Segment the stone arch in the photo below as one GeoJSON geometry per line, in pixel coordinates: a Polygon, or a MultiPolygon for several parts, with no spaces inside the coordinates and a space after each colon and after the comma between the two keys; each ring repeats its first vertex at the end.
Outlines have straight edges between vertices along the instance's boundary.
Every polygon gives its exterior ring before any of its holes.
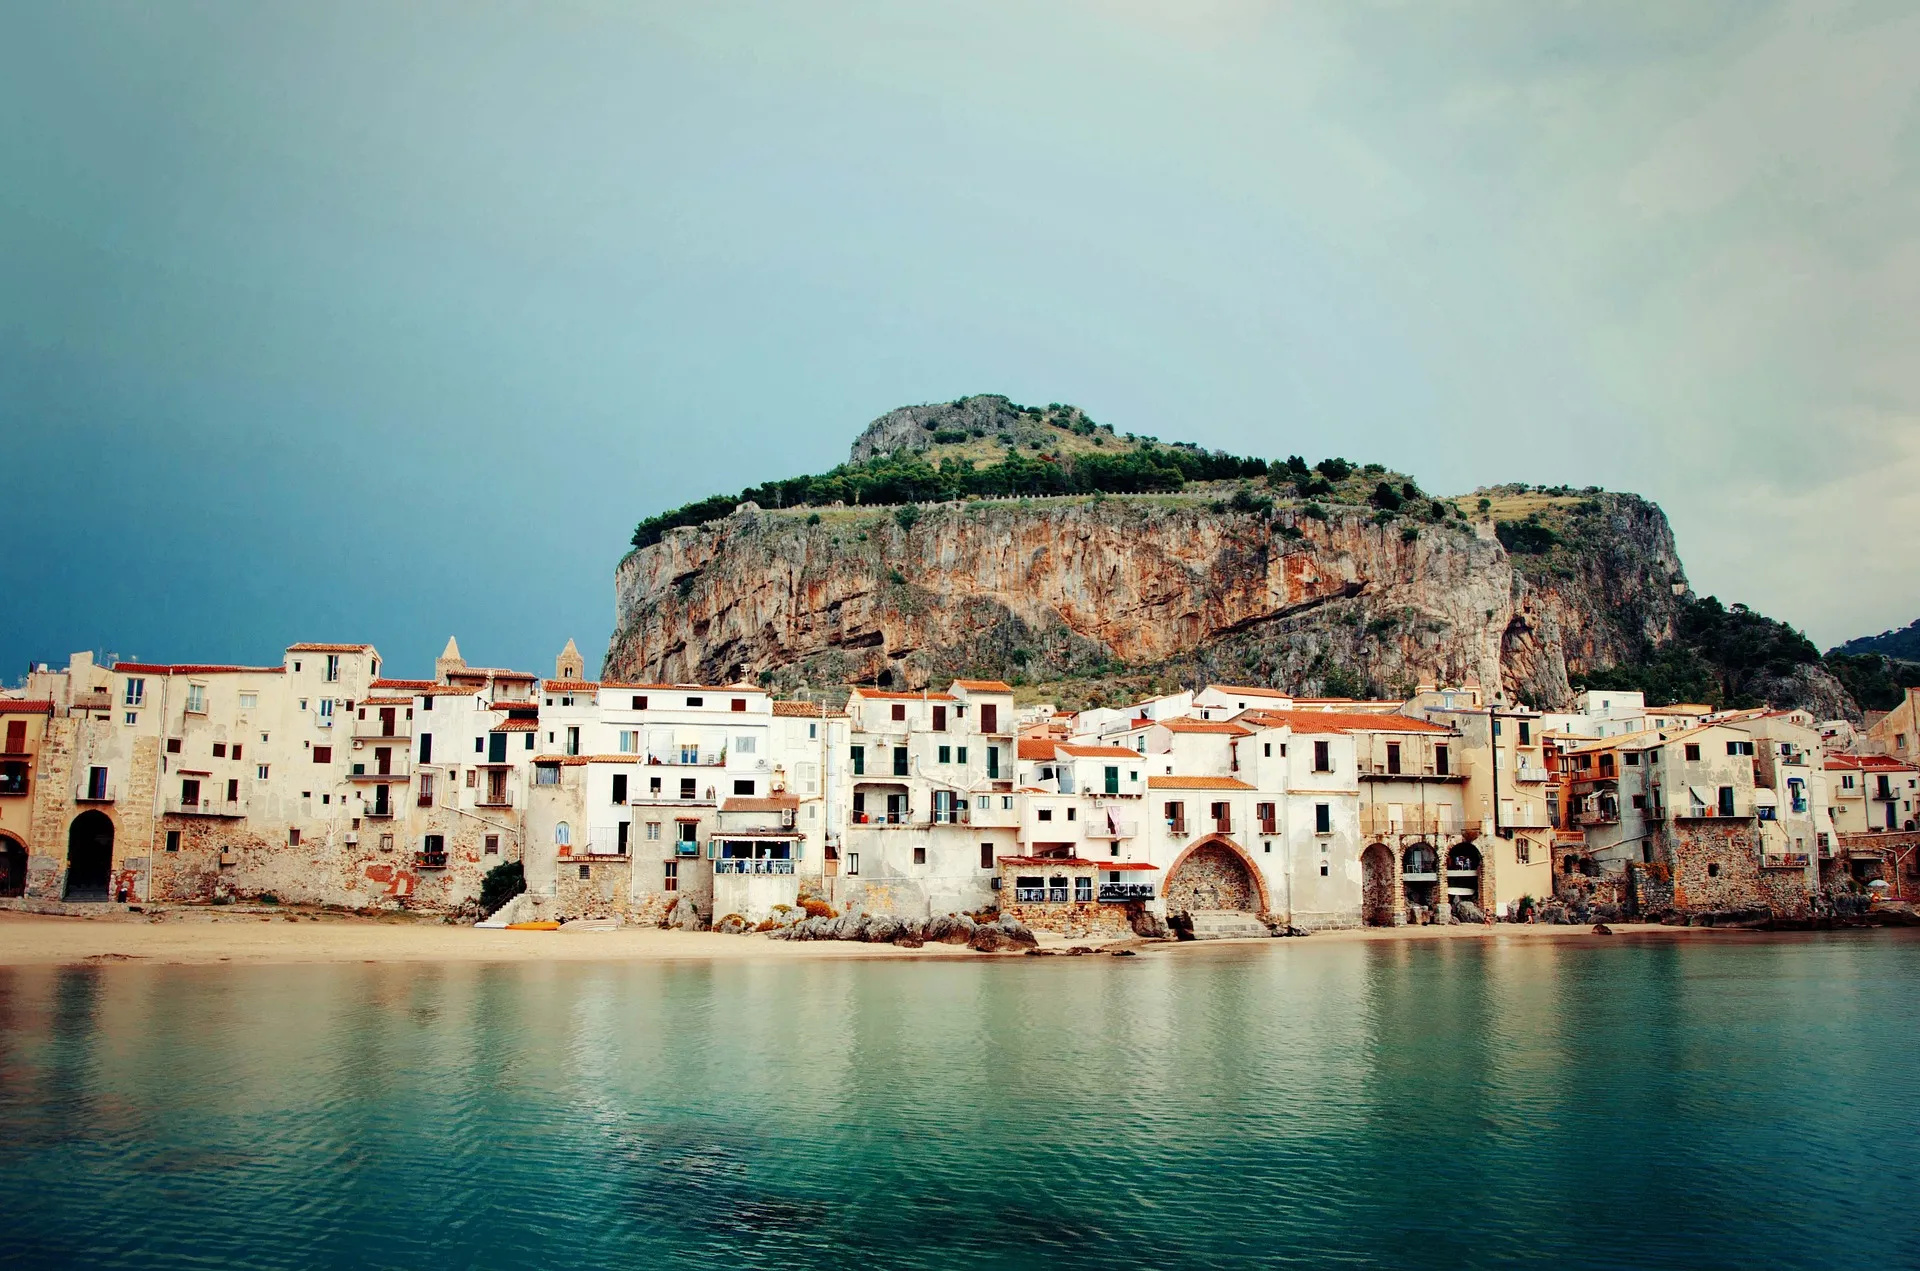
{"type": "Polygon", "coordinates": [[[103,902],[110,899],[111,872],[115,826],[109,817],[97,809],[89,809],[75,818],[69,827],[66,877],[64,900],[81,902],[103,902]]]}
{"type": "Polygon", "coordinates": [[[1473,842],[1463,841],[1447,849],[1443,855],[1443,883],[1448,889],[1449,900],[1466,899],[1482,910],[1487,909],[1486,892],[1487,873],[1483,856],[1473,842]],[[1454,897],[1453,890],[1470,886],[1470,894],[1454,897]],[[1473,871],[1471,880],[1459,876],[1469,869],[1473,871]]]}
{"type": "Polygon", "coordinates": [[[1395,865],[1393,852],[1383,844],[1377,842],[1368,846],[1361,854],[1363,914],[1363,924],[1369,926],[1393,926],[1399,905],[1394,893],[1395,865]]]}
{"type": "Polygon", "coordinates": [[[1178,856],[1166,872],[1161,892],[1170,913],[1187,912],[1196,909],[1233,909],[1262,913],[1273,912],[1265,879],[1251,856],[1239,845],[1223,834],[1210,834],[1192,843],[1178,856]]]}
{"type": "Polygon", "coordinates": [[[20,897],[24,895],[27,875],[27,851],[21,843],[9,836],[0,835],[0,897],[20,897]]]}
{"type": "Polygon", "coordinates": [[[1440,890],[1439,855],[1431,843],[1421,841],[1407,846],[1401,853],[1401,872],[1403,901],[1409,912],[1409,920],[1418,923],[1427,921],[1437,906],[1440,890]]]}

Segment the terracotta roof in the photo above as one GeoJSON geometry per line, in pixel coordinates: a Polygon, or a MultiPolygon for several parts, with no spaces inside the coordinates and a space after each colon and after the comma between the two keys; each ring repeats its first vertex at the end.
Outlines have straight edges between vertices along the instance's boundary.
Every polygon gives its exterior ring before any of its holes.
{"type": "Polygon", "coordinates": [[[1270,726],[1287,726],[1297,733],[1350,732],[1356,731],[1443,734],[1452,735],[1455,730],[1444,726],[1406,716],[1357,712],[1293,711],[1262,710],[1258,712],[1259,719],[1270,726]]]}
{"type": "Polygon", "coordinates": [[[413,698],[409,696],[396,697],[380,696],[370,696],[360,700],[360,704],[377,706],[390,705],[411,705],[413,698]]]}
{"type": "Polygon", "coordinates": [[[509,719],[491,727],[491,731],[498,732],[526,732],[537,731],[539,725],[537,720],[525,719],[509,719]]]}
{"type": "Polygon", "coordinates": [[[285,666],[251,666],[216,664],[153,664],[122,662],[114,665],[112,670],[117,673],[166,675],[221,674],[285,674],[285,666]]]}
{"type": "Polygon", "coordinates": [[[795,700],[776,700],[771,703],[774,716],[824,719],[829,718],[846,718],[844,712],[832,710],[823,703],[810,702],[795,700]]]}
{"type": "Polygon", "coordinates": [[[1067,743],[1059,743],[1056,747],[1057,751],[1077,758],[1123,757],[1137,760],[1143,757],[1136,751],[1122,747],[1097,745],[1078,745],[1067,743]]]}
{"type": "Polygon", "coordinates": [[[1272,697],[1293,700],[1293,694],[1271,687],[1210,684],[1207,689],[1221,693],[1254,696],[1272,697]]]}
{"type": "Polygon", "coordinates": [[[934,692],[894,692],[855,686],[852,691],[864,698],[887,700],[951,702],[958,700],[948,693],[934,692]]]}
{"type": "Polygon", "coordinates": [[[1001,864],[1022,867],[1048,868],[1053,867],[1094,868],[1111,868],[1111,866],[1102,866],[1097,862],[1075,857],[1053,857],[1001,856],[996,859],[1001,864]]]}
{"type": "Polygon", "coordinates": [[[442,687],[432,680],[396,679],[376,679],[370,683],[369,689],[418,690],[442,687]]]}
{"type": "Polygon", "coordinates": [[[772,812],[796,809],[799,805],[798,797],[788,792],[764,797],[730,797],[722,802],[719,810],[723,812],[772,812]]]}
{"type": "Polygon", "coordinates": [[[540,678],[533,674],[504,668],[464,667],[449,671],[449,678],[473,678],[532,682],[540,678]]]}
{"type": "Polygon", "coordinates": [[[1119,871],[1154,871],[1159,869],[1160,867],[1147,862],[1131,861],[1108,861],[1099,863],[1101,869],[1119,871]]]}
{"type": "Polygon", "coordinates": [[[1861,756],[1840,754],[1829,756],[1825,766],[1829,770],[1915,771],[1914,766],[1899,761],[1887,756],[1873,755],[1861,756]]]}
{"type": "Polygon", "coordinates": [[[1215,776],[1189,776],[1167,775],[1168,776],[1149,776],[1149,787],[1156,789],[1207,789],[1251,791],[1257,788],[1236,778],[1215,776]]]}
{"type": "Polygon", "coordinates": [[[50,700],[24,699],[0,699],[0,714],[52,714],[56,705],[50,700]]]}
{"type": "Polygon", "coordinates": [[[1053,758],[1056,743],[1042,739],[1021,737],[1016,744],[1017,758],[1021,760],[1038,761],[1047,761],[1053,758]]]}
{"type": "Polygon", "coordinates": [[[350,644],[320,643],[296,643],[286,647],[286,652],[305,652],[338,653],[372,651],[374,646],[362,643],[350,644]]]}
{"type": "Polygon", "coordinates": [[[589,762],[589,757],[585,756],[553,755],[543,755],[534,757],[533,762],[538,765],[575,766],[581,766],[589,762]]]}
{"type": "Polygon", "coordinates": [[[963,688],[971,692],[1012,693],[1011,685],[997,680],[981,680],[957,679],[952,682],[953,686],[963,688]]]}
{"type": "Polygon", "coordinates": [[[1247,736],[1252,730],[1239,722],[1224,720],[1217,721],[1180,717],[1159,721],[1160,726],[1177,733],[1202,733],[1247,736]]]}
{"type": "Polygon", "coordinates": [[[598,681],[548,679],[542,682],[542,691],[552,693],[567,693],[587,691],[596,691],[602,686],[598,681]]]}

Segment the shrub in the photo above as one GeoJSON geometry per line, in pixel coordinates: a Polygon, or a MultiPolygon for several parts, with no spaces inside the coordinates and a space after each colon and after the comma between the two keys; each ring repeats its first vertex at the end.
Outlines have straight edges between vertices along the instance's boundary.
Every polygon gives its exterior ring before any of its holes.
{"type": "Polygon", "coordinates": [[[894,585],[904,585],[906,582],[904,575],[897,569],[890,568],[888,572],[888,582],[894,585]]]}
{"type": "Polygon", "coordinates": [[[503,862],[492,868],[482,879],[479,900],[480,907],[484,915],[490,916],[509,901],[526,890],[526,885],[522,863],[516,860],[503,862]]]}
{"type": "Polygon", "coordinates": [[[920,518],[920,510],[917,505],[909,503],[898,508],[895,513],[895,520],[903,530],[911,530],[920,518]]]}
{"type": "Polygon", "coordinates": [[[936,444],[957,444],[966,441],[969,435],[966,430],[955,428],[941,428],[933,431],[932,438],[936,444]]]}
{"type": "Polygon", "coordinates": [[[1306,504],[1301,510],[1303,516],[1325,522],[1328,518],[1328,512],[1320,503],[1315,502],[1306,504]]]}
{"type": "Polygon", "coordinates": [[[1329,482],[1341,482],[1353,472],[1353,465],[1341,458],[1326,458],[1314,466],[1329,482]]]}
{"type": "Polygon", "coordinates": [[[1375,506],[1383,510],[1392,511],[1398,510],[1404,501],[1401,494],[1386,482],[1382,481],[1377,483],[1368,500],[1375,506]]]}
{"type": "Polygon", "coordinates": [[[807,517],[806,524],[809,526],[815,526],[820,524],[822,519],[818,512],[813,512],[807,517]]]}
{"type": "Polygon", "coordinates": [[[1501,521],[1496,524],[1496,535],[1504,547],[1511,553],[1537,555],[1544,554],[1560,542],[1559,536],[1546,526],[1532,520],[1519,522],[1501,521]]]}
{"type": "Polygon", "coordinates": [[[838,913],[826,902],[814,897],[805,897],[800,900],[800,906],[810,918],[825,917],[829,918],[838,917],[838,913]]]}
{"type": "Polygon", "coordinates": [[[1491,500],[1487,497],[1481,497],[1478,501],[1478,510],[1483,513],[1489,511],[1491,507],[1491,500]]]}
{"type": "Polygon", "coordinates": [[[1269,495],[1256,494],[1250,487],[1242,486],[1235,492],[1230,501],[1230,507],[1237,512],[1250,512],[1263,515],[1271,511],[1273,507],[1273,500],[1269,495]]]}
{"type": "Polygon", "coordinates": [[[1411,543],[1417,541],[1420,535],[1417,528],[1410,526],[1403,529],[1401,536],[1401,540],[1406,543],[1411,543]]]}
{"type": "Polygon", "coordinates": [[[1304,532],[1291,524],[1280,526],[1276,531],[1283,539],[1292,540],[1299,540],[1304,538],[1304,532]]]}

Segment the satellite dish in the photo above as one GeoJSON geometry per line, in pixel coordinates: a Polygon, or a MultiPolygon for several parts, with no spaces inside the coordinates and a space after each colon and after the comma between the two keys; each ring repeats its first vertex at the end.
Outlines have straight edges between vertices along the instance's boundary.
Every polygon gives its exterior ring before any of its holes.
{"type": "Polygon", "coordinates": [[[1882,879],[1876,879],[1869,882],[1867,885],[1870,890],[1875,890],[1884,891],[1889,889],[1889,883],[1882,879]]]}

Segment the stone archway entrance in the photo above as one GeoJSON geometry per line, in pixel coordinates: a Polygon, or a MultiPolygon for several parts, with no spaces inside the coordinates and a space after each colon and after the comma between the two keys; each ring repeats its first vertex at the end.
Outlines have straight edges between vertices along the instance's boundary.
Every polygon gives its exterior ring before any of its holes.
{"type": "Polygon", "coordinates": [[[109,900],[114,830],[112,820],[99,810],[88,810],[75,818],[70,827],[64,900],[78,902],[105,902],[109,900]]]}
{"type": "Polygon", "coordinates": [[[16,840],[0,835],[0,897],[20,897],[24,895],[27,875],[27,854],[25,848],[16,840]]]}
{"type": "Polygon", "coordinates": [[[1465,901],[1484,911],[1486,905],[1482,897],[1484,876],[1482,856],[1472,843],[1459,843],[1448,849],[1446,855],[1445,889],[1450,906],[1465,901]]]}
{"type": "Polygon", "coordinates": [[[1393,852],[1383,844],[1375,843],[1367,847],[1361,855],[1363,901],[1362,918],[1365,926],[1393,926],[1399,909],[1394,893],[1393,852]]]}
{"type": "Polygon", "coordinates": [[[1168,913],[1226,910],[1258,913],[1266,910],[1265,890],[1244,855],[1225,839],[1214,837],[1191,846],[1178,860],[1168,874],[1164,894],[1168,913]]]}

